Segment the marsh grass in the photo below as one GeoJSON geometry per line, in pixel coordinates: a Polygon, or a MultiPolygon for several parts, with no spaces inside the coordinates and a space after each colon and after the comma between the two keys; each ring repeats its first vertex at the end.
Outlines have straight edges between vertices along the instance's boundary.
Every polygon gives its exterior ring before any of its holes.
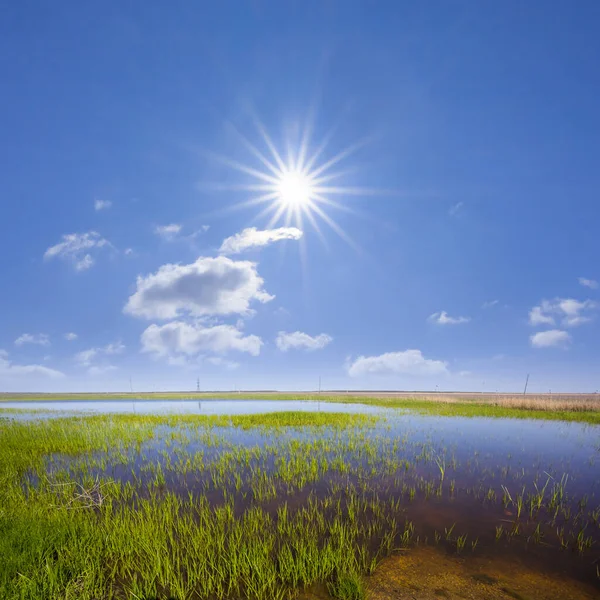
{"type": "Polygon", "coordinates": [[[381,559],[398,550],[431,538],[460,554],[469,546],[474,554],[486,542],[485,532],[467,531],[464,523],[447,522],[443,535],[410,518],[422,505],[467,502],[467,511],[482,510],[489,518],[489,540],[505,541],[553,544],[585,556],[599,540],[598,508],[588,508],[588,498],[567,494],[569,476],[547,475],[542,480],[525,476],[525,470],[498,471],[495,489],[504,492],[505,505],[517,512],[504,528],[497,523],[505,518],[492,486],[468,487],[460,478],[463,469],[493,482],[496,474],[477,467],[478,449],[463,466],[447,448],[427,440],[414,440],[399,425],[393,434],[385,420],[369,416],[302,412],[230,417],[110,415],[0,424],[0,555],[4,560],[0,575],[0,596],[3,600],[169,598],[185,600],[276,599],[292,598],[294,590],[319,583],[340,600],[365,598],[363,575],[373,573],[381,559]],[[458,480],[445,481],[446,470],[451,468],[458,480]]]}

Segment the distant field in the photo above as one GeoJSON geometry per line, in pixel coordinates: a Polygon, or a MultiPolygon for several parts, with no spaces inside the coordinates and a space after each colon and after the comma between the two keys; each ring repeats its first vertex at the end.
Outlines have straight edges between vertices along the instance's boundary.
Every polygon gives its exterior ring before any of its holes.
{"type": "Polygon", "coordinates": [[[600,394],[488,394],[464,392],[406,392],[384,391],[337,391],[301,392],[260,391],[222,392],[218,391],[194,392],[94,393],[60,394],[0,394],[0,403],[11,401],[29,401],[122,400],[172,400],[212,398],[226,399],[306,400],[341,403],[359,403],[414,411],[426,414],[445,416],[527,418],[586,422],[592,424],[600,424],[600,394]]]}

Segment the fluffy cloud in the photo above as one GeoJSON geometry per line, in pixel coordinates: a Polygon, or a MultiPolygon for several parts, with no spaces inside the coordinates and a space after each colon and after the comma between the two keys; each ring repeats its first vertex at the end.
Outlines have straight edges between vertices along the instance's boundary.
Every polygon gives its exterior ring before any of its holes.
{"type": "Polygon", "coordinates": [[[152,323],[141,335],[142,351],[162,357],[171,357],[182,354],[189,356],[197,355],[203,352],[209,352],[217,354],[225,354],[230,351],[244,352],[254,356],[258,356],[263,343],[260,337],[253,335],[244,336],[243,332],[231,325],[222,325],[206,326],[199,322],[193,323],[187,323],[180,321],[174,321],[161,326],[152,323]]]}
{"type": "Polygon", "coordinates": [[[449,325],[466,323],[470,321],[470,317],[452,317],[448,315],[446,311],[443,311],[434,313],[428,317],[428,321],[435,324],[440,325],[449,325]]]}
{"type": "Polygon", "coordinates": [[[171,241],[175,239],[179,234],[181,232],[182,226],[179,224],[171,224],[160,226],[156,226],[154,229],[154,233],[160,237],[167,241],[171,241]]]}
{"type": "Polygon", "coordinates": [[[331,342],[332,338],[328,335],[323,333],[314,337],[299,331],[288,333],[281,331],[277,334],[276,345],[281,351],[285,352],[291,349],[303,349],[311,351],[323,348],[331,342]]]}
{"type": "Polygon", "coordinates": [[[557,298],[551,301],[543,300],[539,306],[534,306],[529,313],[529,323],[534,326],[541,325],[555,325],[559,320],[563,327],[573,327],[591,321],[590,312],[599,308],[599,304],[591,300],[580,301],[569,298],[557,298]]]}
{"type": "Polygon", "coordinates": [[[6,351],[0,350],[0,376],[4,377],[41,375],[56,379],[65,377],[64,373],[44,366],[35,364],[31,365],[17,365],[11,362],[8,358],[8,354],[6,351]]]}
{"type": "Polygon", "coordinates": [[[60,258],[71,263],[77,271],[81,271],[89,269],[94,263],[94,258],[90,253],[106,247],[111,247],[110,242],[94,231],[90,231],[85,233],[80,233],[66,234],[62,236],[62,241],[55,245],[47,249],[44,255],[44,260],[49,260],[55,258],[60,258]]]}
{"type": "Polygon", "coordinates": [[[50,344],[49,336],[46,334],[34,334],[24,333],[15,340],[15,345],[20,346],[26,344],[34,344],[44,346],[49,346],[50,344]]]}
{"type": "Polygon", "coordinates": [[[94,203],[94,207],[96,211],[100,211],[109,209],[112,205],[112,202],[108,200],[104,200],[96,199],[94,203]]]}
{"type": "Polygon", "coordinates": [[[395,374],[418,375],[436,375],[448,373],[447,363],[442,361],[427,359],[423,356],[420,350],[410,349],[399,352],[392,352],[370,357],[360,356],[355,361],[350,363],[348,367],[348,372],[350,376],[355,377],[373,374],[395,374]]]}
{"type": "Polygon", "coordinates": [[[536,333],[530,337],[531,346],[538,348],[558,346],[565,346],[571,341],[571,337],[568,332],[554,329],[555,330],[549,330],[536,333]]]}
{"type": "Polygon", "coordinates": [[[599,285],[597,281],[590,279],[585,278],[583,277],[579,277],[578,280],[581,285],[587,287],[591,289],[598,289],[599,285]]]}
{"type": "Polygon", "coordinates": [[[241,232],[225,239],[222,244],[219,251],[222,254],[237,254],[252,248],[260,248],[268,245],[274,242],[287,239],[298,240],[302,237],[303,233],[300,229],[293,227],[283,227],[275,229],[265,230],[258,230],[254,227],[245,229],[241,232]]]}
{"type": "Polygon", "coordinates": [[[226,257],[201,257],[193,263],[185,265],[177,264],[162,265],[156,273],[137,277],[137,290],[129,299],[123,311],[128,314],[149,319],[174,319],[185,313],[195,316],[239,314],[251,314],[250,303],[254,300],[265,303],[273,299],[263,288],[264,280],[258,275],[255,263],[244,261],[234,261],[226,257]]]}
{"type": "Polygon", "coordinates": [[[77,334],[72,332],[69,332],[64,334],[64,338],[68,341],[73,341],[78,339],[78,335],[77,334]]]}

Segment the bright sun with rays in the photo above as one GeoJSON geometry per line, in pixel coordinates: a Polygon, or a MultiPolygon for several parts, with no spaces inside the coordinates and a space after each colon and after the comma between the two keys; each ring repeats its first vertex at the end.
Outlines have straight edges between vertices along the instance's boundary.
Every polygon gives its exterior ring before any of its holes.
{"type": "Polygon", "coordinates": [[[289,209],[301,210],[310,207],[311,199],[314,193],[313,184],[309,174],[299,171],[292,170],[283,172],[282,173],[277,185],[277,189],[279,196],[279,202],[289,209]]]}
{"type": "Polygon", "coordinates": [[[354,245],[348,236],[325,210],[331,208],[353,212],[344,200],[351,196],[371,195],[378,192],[372,189],[347,186],[336,184],[349,170],[339,171],[335,167],[361,147],[364,142],[354,144],[336,153],[330,158],[326,158],[328,146],[332,136],[330,131],[321,143],[311,150],[310,136],[311,130],[310,126],[305,127],[298,144],[287,143],[285,155],[279,151],[261,123],[255,122],[267,152],[263,152],[234,128],[235,134],[253,156],[257,166],[246,164],[221,156],[214,157],[243,174],[251,177],[253,181],[231,185],[218,185],[216,189],[246,191],[253,195],[248,199],[229,208],[234,209],[257,205],[264,205],[255,220],[270,217],[267,227],[272,228],[278,223],[302,228],[306,219],[323,239],[318,220],[322,221],[348,242],[354,245]]]}

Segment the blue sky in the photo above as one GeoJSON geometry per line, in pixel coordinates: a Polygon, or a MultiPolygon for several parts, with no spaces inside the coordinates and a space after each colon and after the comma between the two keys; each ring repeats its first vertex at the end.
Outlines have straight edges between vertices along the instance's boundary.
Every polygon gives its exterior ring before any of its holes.
{"type": "Polygon", "coordinates": [[[600,387],[600,268],[598,248],[600,153],[599,3],[524,2],[255,2],[113,3],[94,6],[21,2],[5,8],[0,23],[1,106],[0,275],[0,388],[5,391],[108,391],[133,390],[191,389],[199,377],[201,389],[316,389],[320,375],[324,389],[521,390],[528,372],[531,391],[594,391],[600,387]],[[306,175],[301,167],[326,143],[306,175]],[[265,203],[248,203],[262,194],[270,197],[265,203]]]}

